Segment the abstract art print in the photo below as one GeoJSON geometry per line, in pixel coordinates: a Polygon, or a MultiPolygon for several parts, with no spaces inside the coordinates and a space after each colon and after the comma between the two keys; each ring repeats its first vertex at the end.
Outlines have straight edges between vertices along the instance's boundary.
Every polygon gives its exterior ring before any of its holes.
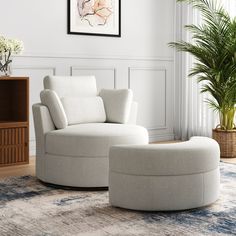
{"type": "Polygon", "coordinates": [[[120,0],[68,0],[68,34],[74,34],[91,35],[102,36],[121,37],[121,27],[120,20],[121,22],[120,4],[121,6],[120,0]]]}

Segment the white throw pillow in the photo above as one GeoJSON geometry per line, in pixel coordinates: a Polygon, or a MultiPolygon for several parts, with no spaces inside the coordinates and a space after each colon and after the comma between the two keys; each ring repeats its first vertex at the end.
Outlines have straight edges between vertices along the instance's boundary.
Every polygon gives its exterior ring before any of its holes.
{"type": "Polygon", "coordinates": [[[67,118],[63,107],[61,102],[58,96],[55,91],[47,89],[45,90],[43,90],[40,94],[40,96],[42,104],[48,107],[50,113],[55,126],[57,129],[61,129],[66,128],[66,127],[68,124],[67,118]]]}
{"type": "Polygon", "coordinates": [[[131,108],[131,105],[133,97],[133,92],[129,89],[109,90],[111,89],[102,89],[100,93],[100,95],[102,98],[104,103],[106,114],[107,119],[106,120],[107,122],[122,123],[126,123],[128,122],[131,108]]]}
{"type": "Polygon", "coordinates": [[[68,120],[68,124],[70,125],[84,123],[102,123],[106,121],[106,115],[102,98],[97,96],[98,97],[67,97],[61,98],[61,100],[68,120]]]}

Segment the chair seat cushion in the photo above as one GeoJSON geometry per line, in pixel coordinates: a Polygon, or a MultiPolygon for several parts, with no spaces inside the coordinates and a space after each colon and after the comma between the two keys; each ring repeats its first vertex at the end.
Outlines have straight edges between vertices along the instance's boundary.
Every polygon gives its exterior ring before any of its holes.
{"type": "Polygon", "coordinates": [[[108,157],[109,151],[110,146],[114,145],[127,144],[148,144],[148,134],[146,129],[140,126],[134,125],[115,124],[107,123],[91,123],[89,124],[81,124],[69,126],[64,129],[51,131],[46,136],[46,153],[56,155],[66,156],[83,157],[108,157]]]}
{"type": "Polygon", "coordinates": [[[211,171],[218,168],[220,153],[219,146],[215,140],[204,137],[193,137],[187,142],[164,144],[137,145],[127,146],[120,146],[112,147],[110,151],[110,171],[124,174],[146,176],[173,176],[193,174],[197,174],[211,171]]]}

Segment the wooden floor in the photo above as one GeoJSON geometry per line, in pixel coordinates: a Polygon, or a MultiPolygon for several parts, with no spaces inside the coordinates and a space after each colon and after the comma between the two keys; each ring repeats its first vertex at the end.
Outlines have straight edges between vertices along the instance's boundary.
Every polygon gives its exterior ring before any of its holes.
{"type": "Polygon", "coordinates": [[[25,165],[10,166],[6,167],[1,167],[0,170],[0,179],[2,178],[14,176],[18,176],[29,175],[34,176],[35,174],[35,157],[30,157],[30,159],[29,164],[25,165]]]}
{"type": "Polygon", "coordinates": [[[221,160],[224,162],[229,163],[236,164],[236,158],[222,158],[221,160]]]}

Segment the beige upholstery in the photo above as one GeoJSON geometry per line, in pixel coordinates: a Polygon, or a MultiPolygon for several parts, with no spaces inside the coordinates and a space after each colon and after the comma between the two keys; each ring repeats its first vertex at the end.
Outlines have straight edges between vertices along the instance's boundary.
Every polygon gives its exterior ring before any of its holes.
{"type": "Polygon", "coordinates": [[[104,102],[104,104],[106,112],[106,121],[108,122],[123,123],[127,123],[129,119],[130,112],[133,95],[132,91],[128,89],[122,89],[116,90],[102,89],[99,95],[101,96],[104,102]]]}
{"type": "Polygon", "coordinates": [[[158,211],[177,210],[181,210],[205,206],[210,204],[217,200],[219,195],[220,174],[219,169],[220,152],[218,143],[212,139],[203,137],[193,137],[190,141],[173,144],[132,145],[115,146],[110,149],[109,162],[109,195],[110,203],[114,206],[137,210],[158,211]]]}
{"type": "Polygon", "coordinates": [[[56,129],[50,112],[47,106],[40,104],[33,105],[33,109],[36,137],[36,176],[43,181],[54,184],[78,187],[101,187],[108,186],[108,157],[109,149],[112,145],[127,144],[148,144],[148,134],[145,128],[135,125],[137,110],[137,104],[133,102],[130,108],[128,120],[128,124],[98,123],[83,123],[86,122],[99,122],[106,121],[101,106],[103,104],[100,97],[97,97],[96,81],[93,76],[71,77],[64,77],[56,76],[54,77],[46,77],[44,81],[45,88],[56,93],[64,106],[66,117],[69,122],[67,127],[60,129],[56,129]],[[73,112],[73,105],[75,110],[73,112]]]}
{"type": "Polygon", "coordinates": [[[195,137],[187,142],[168,144],[138,145],[126,146],[122,148],[118,147],[112,147],[111,155],[110,170],[126,174],[141,175],[162,175],[168,176],[177,175],[181,175],[196,174],[213,170],[218,168],[219,162],[218,149],[214,147],[216,146],[215,140],[200,137],[195,137]]]}
{"type": "Polygon", "coordinates": [[[46,134],[46,153],[50,154],[59,155],[79,156],[96,157],[108,157],[109,151],[110,146],[120,144],[140,144],[147,143],[148,137],[146,129],[142,127],[135,125],[129,125],[106,123],[94,123],[90,124],[81,124],[77,125],[69,126],[65,129],[51,131],[46,134]]]}
{"type": "Polygon", "coordinates": [[[54,90],[60,98],[65,97],[77,97],[75,96],[84,97],[89,97],[96,96],[97,94],[96,80],[94,76],[72,76],[74,77],[66,76],[46,76],[44,79],[44,88],[47,89],[54,90]]]}
{"type": "Polygon", "coordinates": [[[68,120],[64,109],[60,99],[55,91],[47,89],[45,90],[43,90],[40,94],[41,101],[44,105],[48,107],[50,114],[55,125],[57,129],[61,129],[66,128],[68,124],[68,120]]]}
{"type": "Polygon", "coordinates": [[[102,98],[98,96],[93,96],[95,97],[65,97],[61,99],[68,121],[69,126],[70,125],[84,123],[102,123],[106,121],[106,115],[102,98]]]}
{"type": "Polygon", "coordinates": [[[133,102],[132,101],[131,106],[129,117],[127,124],[136,124],[137,120],[138,102],[137,104],[137,102],[133,102]]]}

